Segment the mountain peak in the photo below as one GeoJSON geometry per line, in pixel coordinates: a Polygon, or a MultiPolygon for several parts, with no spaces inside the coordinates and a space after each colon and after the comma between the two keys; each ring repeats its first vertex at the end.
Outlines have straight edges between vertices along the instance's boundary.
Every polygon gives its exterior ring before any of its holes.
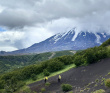
{"type": "Polygon", "coordinates": [[[5,52],[6,55],[6,53],[11,54],[20,54],[24,53],[22,54],[31,53],[39,53],[53,51],[69,50],[79,50],[86,49],[92,47],[101,45],[103,42],[110,38],[110,35],[108,35],[105,33],[94,33],[86,31],[82,31],[79,33],[75,33],[76,29],[77,28],[74,28],[70,30],[63,33],[59,33],[39,43],[37,43],[25,49],[23,49],[15,51],[9,52],[5,52]]]}
{"type": "Polygon", "coordinates": [[[60,40],[63,39],[65,40],[69,38],[70,35],[74,37],[75,31],[75,29],[72,29],[72,30],[61,33],[59,33],[55,35],[53,40],[55,41],[54,44],[60,40]]]}

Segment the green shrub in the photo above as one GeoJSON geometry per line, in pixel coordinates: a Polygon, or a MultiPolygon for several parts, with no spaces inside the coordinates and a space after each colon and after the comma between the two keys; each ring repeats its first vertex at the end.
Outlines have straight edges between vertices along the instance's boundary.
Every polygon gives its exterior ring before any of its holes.
{"type": "Polygon", "coordinates": [[[64,55],[66,56],[62,56],[55,59],[57,59],[64,63],[64,65],[68,65],[73,63],[73,59],[72,56],[70,56],[64,55]]]}
{"type": "Polygon", "coordinates": [[[34,82],[37,78],[35,74],[32,74],[31,77],[33,81],[34,79],[34,82]]]}
{"type": "Polygon", "coordinates": [[[47,90],[45,88],[41,88],[41,92],[45,92],[47,90]]]}
{"type": "Polygon", "coordinates": [[[69,84],[62,84],[61,86],[63,91],[65,92],[69,92],[68,91],[72,90],[72,86],[69,84]]]}
{"type": "Polygon", "coordinates": [[[5,81],[5,83],[4,88],[6,92],[14,92],[21,88],[21,87],[25,85],[26,84],[22,81],[17,81],[16,78],[13,77],[9,80],[5,81]]]}
{"type": "Polygon", "coordinates": [[[46,68],[43,72],[44,76],[49,76],[50,74],[46,68]]]}
{"type": "Polygon", "coordinates": [[[83,56],[77,55],[74,60],[75,65],[78,67],[84,64],[85,60],[85,58],[81,57],[83,56]]]}
{"type": "Polygon", "coordinates": [[[97,90],[92,93],[105,93],[105,90],[101,89],[99,90],[97,90]]]}
{"type": "Polygon", "coordinates": [[[25,83],[21,81],[18,82],[13,76],[10,80],[5,81],[5,83],[4,88],[6,92],[12,93],[16,91],[21,87],[25,85],[25,83]]]}
{"type": "Polygon", "coordinates": [[[94,48],[89,48],[85,50],[80,52],[81,53],[77,53],[76,52],[74,61],[76,66],[79,66],[91,64],[96,62],[101,59],[106,58],[108,57],[107,48],[105,47],[92,47],[94,48]],[[94,51],[95,51],[95,52],[94,53],[94,51]],[[79,61],[79,59],[80,59],[80,60],[79,61]]]}
{"type": "Polygon", "coordinates": [[[40,63],[42,68],[42,69],[46,69],[48,66],[50,60],[46,60],[48,61],[44,61],[40,63]]]}
{"type": "Polygon", "coordinates": [[[98,83],[99,81],[99,79],[96,79],[95,82],[98,83]]]}
{"type": "Polygon", "coordinates": [[[0,89],[3,89],[4,87],[4,81],[0,81],[0,89]]]}
{"type": "Polygon", "coordinates": [[[110,79],[106,79],[105,82],[105,86],[110,87],[110,79]]]}
{"type": "Polygon", "coordinates": [[[47,68],[49,72],[54,72],[60,70],[64,67],[64,64],[58,60],[50,60],[52,61],[48,64],[48,68],[47,68]]]}
{"type": "Polygon", "coordinates": [[[49,86],[50,84],[51,83],[47,82],[46,81],[45,86],[49,86]]]}
{"type": "Polygon", "coordinates": [[[95,54],[96,54],[97,50],[97,47],[93,47],[95,48],[90,48],[86,50],[84,56],[86,59],[87,64],[91,64],[96,62],[96,58],[97,58],[95,54]],[[95,51],[95,52],[94,53],[94,51],[95,51]]]}
{"type": "Polygon", "coordinates": [[[102,82],[105,81],[105,78],[101,78],[103,79],[101,80],[102,82]]]}

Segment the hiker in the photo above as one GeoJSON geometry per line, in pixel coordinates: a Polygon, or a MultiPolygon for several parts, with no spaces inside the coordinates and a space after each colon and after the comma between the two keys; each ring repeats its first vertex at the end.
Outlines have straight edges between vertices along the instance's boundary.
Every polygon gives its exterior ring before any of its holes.
{"type": "Polygon", "coordinates": [[[58,78],[58,82],[62,81],[61,80],[61,75],[59,75],[58,78]]]}
{"type": "Polygon", "coordinates": [[[48,79],[48,77],[45,77],[44,80],[45,84],[48,79]]]}

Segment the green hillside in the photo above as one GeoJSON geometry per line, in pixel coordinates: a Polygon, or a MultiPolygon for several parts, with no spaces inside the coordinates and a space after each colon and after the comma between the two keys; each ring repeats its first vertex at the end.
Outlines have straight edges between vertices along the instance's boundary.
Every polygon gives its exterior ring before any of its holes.
{"type": "Polygon", "coordinates": [[[11,71],[18,68],[33,64],[36,64],[43,61],[53,58],[60,56],[67,55],[73,55],[74,53],[70,51],[60,51],[56,52],[49,52],[37,54],[27,55],[19,55],[13,56],[15,55],[4,56],[0,56],[0,63],[1,61],[0,65],[1,63],[0,68],[0,74],[6,72],[7,71],[11,71]]]}
{"type": "Polygon", "coordinates": [[[59,51],[55,52],[55,56],[54,54],[53,58],[65,55],[72,55],[76,53],[77,52],[72,50],[70,51],[67,50],[63,51],[59,51]]]}
{"type": "MultiPolygon", "coordinates": [[[[43,78],[46,75],[50,75],[55,72],[65,68],[65,66],[72,65],[76,64],[75,65],[76,67],[83,66],[97,62],[102,59],[110,57],[110,50],[106,47],[98,46],[100,47],[95,47],[91,48],[81,51],[77,52],[75,55],[71,55],[58,57],[44,61],[38,64],[30,65],[23,68],[17,69],[17,70],[6,73],[0,76],[0,89],[6,89],[3,91],[13,91],[11,90],[15,91],[19,89],[21,87],[25,85],[28,80],[29,83],[29,80],[36,80],[36,78],[39,79],[43,78]],[[8,90],[6,87],[4,86],[8,86],[8,90]]],[[[34,58],[36,58],[40,59],[39,58],[40,55],[34,55],[32,58],[33,61],[37,60],[34,58]]],[[[46,53],[47,55],[46,57],[50,56],[51,53],[46,53]]],[[[3,64],[4,68],[6,67],[3,64]]],[[[52,56],[55,57],[55,55],[52,56]]],[[[57,52],[56,54],[58,55],[57,52]]],[[[42,53],[41,55],[43,55],[42,53]]]]}
{"type": "Polygon", "coordinates": [[[108,46],[110,45],[110,39],[108,39],[108,40],[104,42],[101,46],[103,47],[108,46]]]}
{"type": "MultiPolygon", "coordinates": [[[[16,68],[22,67],[28,65],[30,61],[34,55],[20,55],[18,56],[0,56],[0,60],[2,63],[1,64],[2,64],[4,68],[2,69],[0,69],[0,73],[1,73],[12,70],[16,68]]],[[[0,65],[0,66],[1,66],[1,65],[0,65]]]]}
{"type": "Polygon", "coordinates": [[[0,73],[1,73],[9,69],[1,60],[0,63],[0,73]]]}

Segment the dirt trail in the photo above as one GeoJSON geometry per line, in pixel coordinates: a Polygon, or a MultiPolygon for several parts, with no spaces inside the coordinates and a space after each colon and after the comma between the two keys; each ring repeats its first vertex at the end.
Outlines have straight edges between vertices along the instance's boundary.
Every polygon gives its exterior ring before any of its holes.
{"type": "Polygon", "coordinates": [[[107,92],[105,93],[110,93],[110,90],[108,88],[107,89],[103,83],[103,79],[106,78],[110,78],[110,75],[108,75],[108,72],[110,72],[110,58],[108,58],[101,60],[101,61],[94,64],[92,64],[88,66],[84,66],[76,68],[73,68],[70,70],[61,74],[62,78],[60,83],[57,82],[58,75],[53,77],[49,78],[48,83],[49,81],[51,85],[47,87],[45,85],[43,80],[41,81],[30,84],[29,83],[29,88],[30,86],[31,90],[37,91],[39,93],[41,89],[41,88],[45,87],[46,91],[45,93],[63,93],[61,89],[61,84],[64,83],[71,84],[73,88],[74,93],[80,93],[79,90],[80,92],[80,90],[84,91],[82,92],[81,93],[90,93],[95,90],[99,89],[103,89],[107,92]],[[96,82],[97,81],[99,82],[96,82]]]}
{"type": "Polygon", "coordinates": [[[48,58],[50,59],[57,53],[53,52],[52,51],[52,55],[48,58]]]}

